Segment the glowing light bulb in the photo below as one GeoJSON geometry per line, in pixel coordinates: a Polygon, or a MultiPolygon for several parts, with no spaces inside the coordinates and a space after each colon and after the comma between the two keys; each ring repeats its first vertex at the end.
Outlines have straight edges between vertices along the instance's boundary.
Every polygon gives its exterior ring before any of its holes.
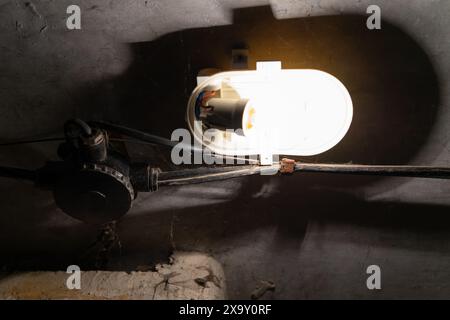
{"type": "Polygon", "coordinates": [[[187,118],[189,127],[195,138],[215,153],[226,155],[254,155],[269,151],[273,154],[300,156],[316,155],[332,148],[345,136],[351,124],[353,113],[351,97],[343,84],[333,76],[322,71],[297,69],[283,70],[274,63],[260,65],[256,71],[235,71],[218,73],[205,80],[194,90],[188,103],[187,118]],[[202,106],[198,106],[198,98],[202,92],[215,92],[213,101],[202,106]],[[216,126],[212,120],[220,116],[223,119],[235,119],[222,121],[220,126],[216,126]],[[207,129],[211,130],[206,139],[202,136],[202,132],[207,129]],[[199,113],[198,108],[204,109],[204,114],[199,113]]]}

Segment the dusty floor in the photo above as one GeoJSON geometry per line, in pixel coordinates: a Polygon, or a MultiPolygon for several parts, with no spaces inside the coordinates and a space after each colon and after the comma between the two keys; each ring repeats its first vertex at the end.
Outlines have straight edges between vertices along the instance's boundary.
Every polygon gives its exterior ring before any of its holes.
{"type": "MultiPolygon", "coordinates": [[[[371,1],[330,0],[314,1],[245,1],[246,10],[239,10],[242,1],[82,1],[82,30],[69,31],[65,28],[66,8],[75,1],[0,1],[0,139],[5,140],[60,133],[63,121],[71,117],[113,120],[165,136],[177,127],[184,127],[184,111],[197,71],[205,67],[230,68],[231,48],[244,44],[250,48],[250,69],[257,60],[281,60],[285,68],[316,68],[332,73],[345,83],[353,99],[355,117],[347,137],[334,149],[308,161],[449,165],[450,109],[450,44],[449,23],[450,1],[412,1],[377,1],[382,9],[382,31],[369,31],[365,28],[366,10],[371,1]]],[[[223,264],[230,298],[248,298],[262,280],[274,281],[276,288],[266,298],[450,298],[450,247],[449,184],[445,181],[410,179],[387,179],[305,174],[291,177],[253,177],[218,183],[161,190],[157,193],[140,196],[133,209],[117,226],[123,253],[113,252],[107,268],[111,270],[129,270],[166,261],[173,249],[205,251],[223,264]],[[380,265],[382,272],[382,291],[369,291],[366,287],[366,267],[372,264],[380,265]]],[[[5,271],[20,269],[32,270],[59,269],[82,259],[96,238],[98,230],[84,225],[59,212],[49,194],[20,182],[0,180],[0,252],[5,271]]],[[[46,159],[55,157],[53,144],[4,148],[0,154],[0,163],[34,168],[42,165],[46,159]]],[[[142,147],[130,150],[137,157],[146,158],[150,149],[142,147]]]]}

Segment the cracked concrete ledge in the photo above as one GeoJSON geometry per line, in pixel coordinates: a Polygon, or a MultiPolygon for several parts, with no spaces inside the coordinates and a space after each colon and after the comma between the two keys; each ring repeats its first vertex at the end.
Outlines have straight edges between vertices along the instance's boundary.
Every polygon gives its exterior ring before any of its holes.
{"type": "Polygon", "coordinates": [[[81,271],[81,289],[67,289],[66,282],[70,275],[64,271],[53,272],[43,271],[19,273],[9,275],[0,279],[0,299],[83,299],[96,300],[111,299],[116,300],[149,299],[225,299],[226,287],[224,273],[221,265],[213,258],[205,254],[194,252],[175,252],[170,259],[170,263],[157,265],[154,271],[113,272],[109,271],[81,271]]]}

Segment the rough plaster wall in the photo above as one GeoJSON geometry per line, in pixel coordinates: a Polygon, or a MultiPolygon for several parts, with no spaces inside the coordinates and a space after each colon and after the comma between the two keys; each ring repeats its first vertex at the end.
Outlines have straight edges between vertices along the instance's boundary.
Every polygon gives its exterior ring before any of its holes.
{"type": "MultiPolygon", "coordinates": [[[[167,256],[171,249],[169,231],[173,230],[175,245],[183,248],[209,251],[223,263],[229,284],[229,297],[248,298],[260,279],[275,281],[276,289],[268,298],[357,298],[432,297],[445,298],[450,296],[447,212],[450,199],[448,182],[414,179],[386,179],[356,190],[345,190],[339,203],[330,203],[332,214],[320,216],[327,203],[319,199],[308,199],[297,206],[280,204],[282,179],[259,178],[174,189],[140,197],[132,212],[123,222],[119,230],[123,238],[128,267],[167,256]],[[383,269],[383,291],[370,293],[365,287],[365,266],[378,263],[383,269]]],[[[0,137],[5,140],[57,132],[66,118],[74,116],[89,117],[118,117],[117,102],[113,99],[92,109],[84,106],[82,96],[96,90],[98,82],[121,75],[133,61],[128,43],[153,40],[166,33],[188,28],[226,25],[232,22],[231,9],[241,7],[240,1],[79,1],[83,11],[83,27],[82,31],[70,32],[65,29],[65,8],[74,1],[44,1],[0,1],[0,94],[1,98],[0,137]]],[[[30,268],[68,262],[94,239],[97,230],[84,226],[54,209],[50,195],[17,182],[1,181],[2,207],[1,228],[2,252],[14,257],[18,266],[24,264],[30,268]]],[[[380,2],[383,18],[399,26],[420,44],[432,62],[440,80],[440,100],[439,115],[427,142],[411,163],[450,165],[448,147],[450,111],[450,68],[449,1],[400,0],[380,2]]],[[[271,3],[275,17],[280,19],[298,17],[353,14],[364,14],[371,1],[280,1],[271,3]]],[[[11,147],[0,154],[1,163],[35,167],[49,157],[54,157],[51,146],[11,147]]],[[[300,200],[303,189],[283,196],[300,200]]],[[[113,96],[115,87],[101,88],[106,97],[113,96]]],[[[269,3],[265,1],[244,1],[248,7],[269,3]]]]}

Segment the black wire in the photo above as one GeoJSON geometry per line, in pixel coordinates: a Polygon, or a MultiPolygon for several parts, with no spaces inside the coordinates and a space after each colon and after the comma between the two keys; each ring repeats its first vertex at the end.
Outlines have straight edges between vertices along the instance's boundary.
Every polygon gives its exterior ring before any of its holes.
{"type": "Polygon", "coordinates": [[[109,131],[112,131],[124,135],[153,144],[166,146],[171,147],[178,145],[178,142],[174,141],[154,135],[138,130],[123,126],[110,123],[103,122],[97,121],[92,121],[88,123],[90,126],[109,131]]]}
{"type": "Polygon", "coordinates": [[[32,139],[28,140],[12,141],[8,142],[0,143],[0,146],[10,146],[26,144],[38,143],[47,142],[59,141],[63,141],[66,139],[63,137],[54,137],[52,138],[32,139]]]}
{"type": "MultiPolygon", "coordinates": [[[[48,138],[36,139],[24,140],[12,141],[8,142],[0,143],[0,147],[3,146],[10,146],[26,144],[40,143],[47,142],[64,141],[67,139],[63,137],[55,137],[53,138],[48,138]]],[[[135,139],[129,139],[113,138],[108,139],[111,141],[126,142],[133,143],[151,145],[155,145],[153,144],[148,142],[135,139]]]]}
{"type": "MultiPolygon", "coordinates": [[[[189,151],[202,153],[204,148],[200,148],[187,144],[180,144],[180,142],[174,141],[161,137],[154,135],[135,129],[123,126],[110,123],[96,121],[87,122],[90,126],[109,131],[114,131],[118,133],[135,139],[141,141],[154,145],[158,145],[170,147],[174,147],[177,146],[189,151]]],[[[223,159],[228,159],[252,163],[258,163],[258,160],[253,159],[249,159],[233,156],[218,155],[212,154],[211,156],[215,157],[219,157],[223,159]]],[[[129,140],[126,142],[131,142],[136,143],[136,141],[129,140]]],[[[115,140],[120,141],[119,138],[115,140]]]]}
{"type": "MultiPolygon", "coordinates": [[[[312,172],[386,176],[450,179],[450,167],[419,166],[391,166],[369,165],[325,164],[306,163],[298,162],[295,165],[295,171],[300,172],[312,172]]],[[[242,176],[258,174],[265,170],[278,170],[280,164],[275,164],[271,166],[247,166],[203,167],[192,169],[164,172],[159,174],[159,185],[179,185],[221,180],[242,176]]],[[[134,139],[121,139],[114,138],[110,141],[120,141],[134,143],[146,143],[154,145],[160,145],[174,147],[180,143],[134,129],[109,123],[93,121],[88,124],[77,119],[67,121],[65,128],[65,132],[72,125],[76,125],[86,134],[93,131],[90,126],[109,131],[114,131],[120,134],[130,137],[134,139]]],[[[33,171],[21,169],[0,167],[0,176],[33,180],[36,175],[33,171]]],[[[0,143],[0,146],[9,146],[23,144],[56,141],[62,141],[66,139],[57,137],[55,138],[47,138],[0,143]]],[[[187,144],[185,147],[194,152],[204,151],[187,144]]],[[[251,161],[249,159],[242,159],[230,157],[239,160],[251,161]]]]}
{"type": "MultiPolygon", "coordinates": [[[[94,121],[87,123],[78,119],[66,121],[65,128],[66,136],[70,134],[70,126],[76,125],[83,129],[85,133],[92,132],[91,126],[108,131],[113,131],[131,138],[133,139],[111,138],[108,140],[113,141],[119,141],[123,142],[156,145],[171,147],[177,146],[193,152],[203,152],[203,148],[199,148],[188,144],[183,145],[176,141],[171,140],[154,135],[138,130],[123,126],[104,122],[94,121]]],[[[64,138],[47,138],[0,143],[0,146],[9,146],[25,144],[67,140],[71,136],[64,138]]],[[[248,159],[240,157],[211,154],[212,157],[240,161],[244,163],[258,163],[258,160],[254,159],[248,159]]]]}
{"type": "Polygon", "coordinates": [[[35,181],[37,173],[33,170],[21,169],[22,168],[4,167],[0,166],[0,177],[12,178],[17,179],[22,179],[26,180],[35,181]]]}
{"type": "Polygon", "coordinates": [[[81,134],[88,137],[92,135],[92,130],[90,126],[84,121],[80,119],[72,119],[65,122],[64,127],[64,133],[67,138],[75,138],[79,136],[79,133],[73,134],[72,129],[73,127],[77,127],[81,132],[81,134]]]}
{"type": "Polygon", "coordinates": [[[369,165],[347,164],[335,164],[307,163],[297,162],[295,165],[295,171],[306,172],[331,173],[343,174],[366,175],[384,176],[405,177],[435,178],[436,179],[450,179],[450,167],[422,166],[394,165],[369,165]]]}
{"type": "MultiPolygon", "coordinates": [[[[27,140],[14,141],[2,143],[0,143],[0,147],[5,146],[11,146],[27,144],[39,143],[46,142],[65,141],[66,139],[62,137],[56,137],[54,138],[47,138],[27,140]]],[[[109,141],[123,142],[128,143],[140,144],[149,145],[156,145],[153,143],[133,138],[132,139],[120,138],[109,138],[109,141]]],[[[231,156],[227,156],[211,154],[212,157],[216,157],[220,158],[233,160],[251,163],[258,163],[258,160],[254,159],[248,159],[240,157],[231,156]]]]}

